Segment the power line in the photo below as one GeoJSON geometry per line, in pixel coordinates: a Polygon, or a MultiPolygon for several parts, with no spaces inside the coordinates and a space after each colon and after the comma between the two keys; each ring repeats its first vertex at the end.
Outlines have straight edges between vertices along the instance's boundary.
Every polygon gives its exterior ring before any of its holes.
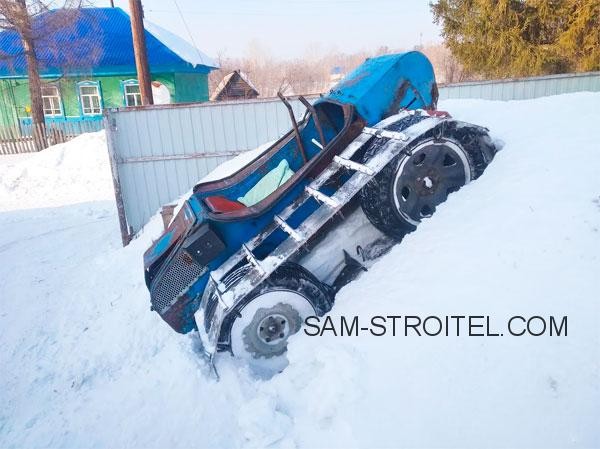
{"type": "Polygon", "coordinates": [[[173,0],[175,6],[183,22],[189,37],[201,60],[202,60],[202,54],[197,46],[186,21],[178,4],[177,0],[173,0]]]}
{"type": "MultiPolygon", "coordinates": [[[[210,15],[269,16],[285,16],[301,14],[306,15],[314,15],[316,10],[336,12],[334,10],[340,6],[351,5],[352,12],[361,14],[368,13],[381,14],[381,10],[374,8],[372,4],[366,3],[362,0],[328,0],[325,4],[320,0],[312,0],[290,1],[286,4],[286,8],[276,7],[270,7],[267,5],[253,2],[242,2],[247,3],[236,7],[234,9],[206,8],[202,10],[187,9],[182,10],[175,0],[178,15],[183,13],[197,15],[210,15]],[[289,11],[293,8],[293,13],[289,11]]],[[[398,5],[397,0],[377,0],[376,3],[385,3],[390,2],[389,6],[386,6],[386,13],[394,13],[403,11],[405,7],[398,5]],[[391,11],[390,6],[399,6],[398,11],[391,11]]],[[[147,11],[155,13],[170,13],[175,14],[176,12],[169,9],[157,8],[148,8],[147,11]]]]}

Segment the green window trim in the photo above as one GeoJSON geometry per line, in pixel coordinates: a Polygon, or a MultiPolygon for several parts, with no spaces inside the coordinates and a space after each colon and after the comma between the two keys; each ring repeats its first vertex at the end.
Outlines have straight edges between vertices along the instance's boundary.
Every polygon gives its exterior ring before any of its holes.
{"type": "Polygon", "coordinates": [[[77,93],[81,115],[86,116],[94,116],[101,115],[103,110],[103,102],[100,81],[82,81],[77,83],[77,93]]]}

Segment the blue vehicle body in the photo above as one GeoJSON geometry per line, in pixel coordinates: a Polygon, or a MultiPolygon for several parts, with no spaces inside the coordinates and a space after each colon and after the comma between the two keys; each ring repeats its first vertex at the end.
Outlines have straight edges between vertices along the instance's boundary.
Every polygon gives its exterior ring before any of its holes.
{"type": "Polygon", "coordinates": [[[393,114],[404,108],[414,109],[434,107],[437,101],[437,88],[433,68],[428,59],[420,52],[414,51],[406,53],[393,55],[386,55],[369,59],[348,75],[335,86],[328,95],[324,96],[320,101],[330,101],[353,105],[360,117],[364,119],[367,126],[373,126],[384,118],[393,114]]]}
{"type": "MultiPolygon", "coordinates": [[[[153,309],[178,332],[185,333],[195,329],[194,314],[198,308],[211,271],[217,268],[244,244],[272,222],[274,216],[293,202],[316,175],[367,126],[372,126],[402,109],[434,109],[437,101],[437,88],[432,66],[425,56],[418,51],[370,58],[348,75],[327,94],[317,100],[312,111],[297,125],[298,131],[290,131],[253,161],[229,177],[216,181],[196,185],[193,194],[185,203],[167,230],[144,254],[146,282],[151,294],[153,309]],[[218,197],[233,201],[242,196],[285,158],[295,175],[257,204],[232,210],[213,210],[206,199],[218,197]]],[[[282,230],[269,236],[256,252],[258,258],[265,257],[287,237],[282,230]]],[[[318,206],[306,204],[287,221],[292,227],[301,222],[318,206]]]]}

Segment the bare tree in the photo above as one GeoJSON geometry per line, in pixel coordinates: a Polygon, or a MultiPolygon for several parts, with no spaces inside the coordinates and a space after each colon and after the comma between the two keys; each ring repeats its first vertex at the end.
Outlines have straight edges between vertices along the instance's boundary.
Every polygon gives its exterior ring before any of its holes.
{"type": "Polygon", "coordinates": [[[56,10],[57,1],[49,0],[0,0],[0,29],[15,31],[20,37],[23,49],[23,55],[4,55],[4,57],[13,57],[24,56],[26,62],[30,97],[31,101],[31,116],[34,124],[44,124],[44,114],[42,96],[42,84],[40,74],[40,66],[36,50],[38,43],[73,19],[71,13],[81,7],[82,0],[64,0],[61,6],[65,14],[54,14],[52,18],[45,22],[43,29],[37,26],[36,21],[38,16],[49,11],[52,5],[56,10]]]}
{"type": "Polygon", "coordinates": [[[261,97],[273,97],[280,91],[287,95],[300,94],[304,95],[322,93],[328,91],[332,85],[331,72],[334,67],[341,67],[343,71],[348,72],[364,61],[364,59],[375,54],[363,52],[354,54],[347,54],[331,51],[323,54],[318,46],[313,45],[308,48],[303,58],[285,60],[273,58],[256,43],[252,43],[248,51],[248,56],[241,58],[228,58],[222,51],[218,55],[220,69],[212,72],[209,77],[209,84],[212,92],[225,75],[235,70],[242,70],[257,88],[261,97]]]}
{"type": "Polygon", "coordinates": [[[420,49],[431,61],[435,71],[438,83],[447,84],[464,81],[470,78],[471,76],[458,61],[452,53],[449,48],[442,44],[429,44],[420,49]]]}
{"type": "MultiPolygon", "coordinates": [[[[227,58],[223,51],[218,54],[218,59],[221,69],[210,73],[210,88],[212,92],[225,75],[235,70],[241,70],[248,76],[259,92],[261,97],[274,97],[280,89],[286,95],[297,94],[313,94],[327,92],[335,82],[331,74],[334,68],[342,74],[347,74],[369,57],[385,54],[402,52],[406,50],[382,46],[369,52],[343,53],[334,50],[322,52],[319,46],[312,44],[308,46],[303,58],[282,60],[273,58],[257,42],[253,42],[248,49],[247,56],[242,58],[227,58]]],[[[451,83],[463,81],[473,76],[466,72],[448,48],[441,44],[430,44],[417,48],[426,54],[432,63],[438,83],[451,83]]]]}

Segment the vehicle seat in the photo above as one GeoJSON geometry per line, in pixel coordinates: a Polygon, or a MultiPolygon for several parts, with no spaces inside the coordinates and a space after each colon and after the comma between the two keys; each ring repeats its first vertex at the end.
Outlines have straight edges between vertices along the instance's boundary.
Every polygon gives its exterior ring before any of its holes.
{"type": "Polygon", "coordinates": [[[272,193],[291,178],[295,173],[291,169],[287,160],[282,159],[279,164],[260,179],[251,189],[247,191],[245,195],[238,197],[237,201],[248,207],[250,207],[261,201],[272,193]]]}
{"type": "Polygon", "coordinates": [[[283,159],[279,164],[260,179],[245,195],[233,200],[219,195],[209,196],[204,198],[204,202],[211,212],[216,213],[225,213],[239,210],[250,207],[264,199],[276,190],[294,175],[294,171],[290,169],[288,161],[283,159]]]}

